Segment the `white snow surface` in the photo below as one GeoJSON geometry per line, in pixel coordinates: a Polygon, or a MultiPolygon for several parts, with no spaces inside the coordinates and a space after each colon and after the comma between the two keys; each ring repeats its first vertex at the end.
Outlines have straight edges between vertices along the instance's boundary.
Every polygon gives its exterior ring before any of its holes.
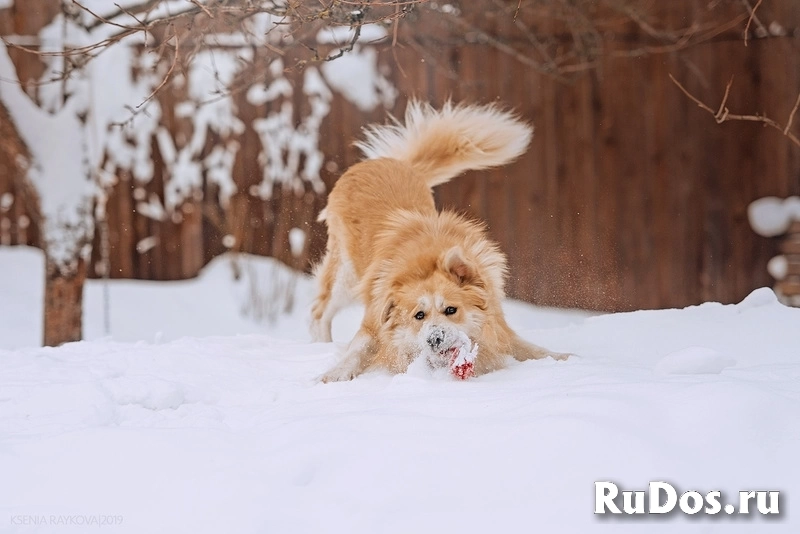
{"type": "MultiPolygon", "coordinates": [[[[13,526],[13,517],[114,516],[121,522],[93,530],[124,533],[302,533],[669,532],[682,533],[798,532],[799,519],[793,505],[800,492],[800,310],[781,306],[769,289],[759,289],[735,306],[710,303],[688,308],[603,315],[541,309],[510,300],[505,307],[509,322],[524,338],[553,350],[576,354],[567,361],[511,362],[507,369],[461,382],[417,367],[398,377],[374,372],[345,383],[322,384],[316,379],[336,361],[336,349],[356,331],[360,310],[348,309],[334,323],[334,344],[310,343],[304,329],[311,285],[305,277],[297,279],[296,311],[267,326],[240,315],[253,286],[244,276],[233,282],[230,256],[216,259],[198,279],[179,283],[110,282],[112,337],[102,338],[102,282],[89,281],[85,294],[86,341],[55,348],[37,348],[41,309],[42,256],[30,248],[0,248],[0,532],[86,533],[87,526],[63,525],[13,526]],[[594,515],[594,481],[612,480],[623,489],[647,489],[648,481],[665,479],[681,491],[722,491],[722,502],[734,502],[738,490],[779,490],[782,515],[778,518],[726,516],[603,518],[594,515]]],[[[241,273],[261,273],[261,284],[267,286],[275,266],[268,260],[244,257],[241,273]]]]}

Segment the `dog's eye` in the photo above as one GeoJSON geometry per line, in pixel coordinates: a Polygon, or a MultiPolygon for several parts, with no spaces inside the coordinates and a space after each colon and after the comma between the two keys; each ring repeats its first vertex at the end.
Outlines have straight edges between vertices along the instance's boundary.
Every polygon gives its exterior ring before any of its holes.
{"type": "Polygon", "coordinates": [[[425,317],[425,313],[422,311],[420,311],[416,313],[414,317],[418,320],[423,320],[425,317]]]}
{"type": "Polygon", "coordinates": [[[449,316],[454,314],[457,312],[457,308],[452,306],[448,306],[444,311],[444,314],[449,316]]]}

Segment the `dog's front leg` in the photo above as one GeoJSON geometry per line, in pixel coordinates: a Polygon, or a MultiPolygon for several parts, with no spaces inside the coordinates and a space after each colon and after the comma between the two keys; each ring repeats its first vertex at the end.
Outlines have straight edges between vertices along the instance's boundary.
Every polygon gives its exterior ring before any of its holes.
{"type": "Polygon", "coordinates": [[[350,380],[365,370],[370,359],[370,355],[375,353],[376,347],[375,337],[366,329],[362,327],[350,342],[341,360],[330,370],[322,376],[321,380],[326,383],[330,382],[350,380]]]}

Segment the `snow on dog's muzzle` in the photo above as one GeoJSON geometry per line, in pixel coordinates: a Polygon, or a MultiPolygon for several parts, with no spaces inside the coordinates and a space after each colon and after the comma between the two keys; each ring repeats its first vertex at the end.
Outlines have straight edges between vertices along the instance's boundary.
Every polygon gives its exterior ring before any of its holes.
{"type": "Polygon", "coordinates": [[[427,358],[430,365],[435,368],[448,367],[452,375],[462,380],[474,376],[474,364],[478,351],[478,346],[472,343],[466,333],[453,327],[445,327],[437,325],[426,325],[420,333],[426,344],[430,350],[427,358]]]}
{"type": "Polygon", "coordinates": [[[430,332],[428,335],[426,340],[428,345],[433,352],[438,352],[442,346],[445,340],[445,332],[444,328],[438,326],[430,327],[430,332]]]}

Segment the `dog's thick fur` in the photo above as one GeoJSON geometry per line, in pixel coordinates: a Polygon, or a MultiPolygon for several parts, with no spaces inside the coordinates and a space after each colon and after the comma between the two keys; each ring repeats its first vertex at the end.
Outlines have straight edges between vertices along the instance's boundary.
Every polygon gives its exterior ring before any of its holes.
{"type": "Polygon", "coordinates": [[[368,369],[381,368],[394,373],[405,372],[412,360],[431,348],[421,332],[432,327],[462,330],[476,344],[475,375],[502,368],[509,355],[518,360],[536,359],[548,356],[563,357],[522,340],[507,326],[501,307],[507,270],[506,259],[495,244],[487,239],[484,226],[450,211],[436,212],[431,188],[469,169],[482,169],[509,163],[526,150],[533,130],[514,116],[493,106],[447,105],[438,111],[425,104],[410,102],[403,123],[368,128],[365,140],[357,144],[368,159],[351,167],[336,183],[320,218],[328,223],[327,253],[317,270],[318,294],[312,310],[311,336],[318,341],[331,341],[331,321],[339,309],[357,298],[367,306],[361,327],[349,345],[340,363],[322,377],[324,381],[348,380],[368,369]]]}

